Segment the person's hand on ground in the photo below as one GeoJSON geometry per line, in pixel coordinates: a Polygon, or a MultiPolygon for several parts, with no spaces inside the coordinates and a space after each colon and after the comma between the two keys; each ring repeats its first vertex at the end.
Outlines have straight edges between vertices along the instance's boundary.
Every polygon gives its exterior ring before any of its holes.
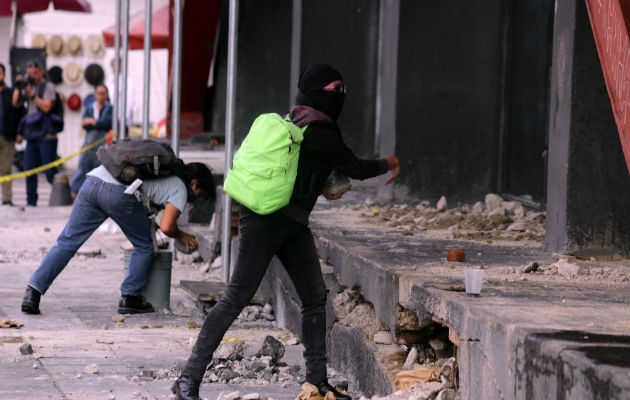
{"type": "Polygon", "coordinates": [[[387,180],[384,185],[388,185],[396,179],[400,172],[400,167],[398,158],[395,156],[388,156],[384,159],[387,161],[388,167],[389,170],[392,171],[392,175],[387,180]]]}
{"type": "Polygon", "coordinates": [[[344,191],[343,193],[340,188],[336,192],[326,191],[326,190],[322,192],[322,194],[326,199],[331,200],[336,200],[340,199],[343,195],[344,191]]]}

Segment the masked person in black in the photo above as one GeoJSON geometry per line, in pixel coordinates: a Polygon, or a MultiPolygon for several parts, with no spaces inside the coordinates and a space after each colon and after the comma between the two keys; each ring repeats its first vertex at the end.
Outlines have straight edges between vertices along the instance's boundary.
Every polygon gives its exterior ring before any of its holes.
{"type": "Polygon", "coordinates": [[[307,67],[300,76],[296,104],[289,112],[291,121],[299,127],[307,126],[300,149],[296,181],[289,205],[269,215],[259,215],[244,206],[240,207],[240,245],[235,268],[228,287],[223,296],[206,317],[191,355],[172,389],[179,399],[199,399],[199,386],[208,365],[225,332],[254,295],[274,255],[278,256],[291,279],[301,300],[302,320],[302,338],[305,348],[306,380],[317,387],[322,396],[331,391],[338,400],[351,398],[338,392],[327,382],[325,333],[326,323],[325,307],[327,294],[313,237],[308,225],[309,216],[320,194],[331,200],[341,197],[341,193],[322,193],[327,179],[333,168],[352,178],[362,180],[392,171],[392,175],[386,183],[390,183],[399,173],[399,161],[394,155],[378,160],[364,160],[357,158],[345,144],[336,121],[343,107],[346,86],[340,73],[328,65],[316,64],[307,67]]]}

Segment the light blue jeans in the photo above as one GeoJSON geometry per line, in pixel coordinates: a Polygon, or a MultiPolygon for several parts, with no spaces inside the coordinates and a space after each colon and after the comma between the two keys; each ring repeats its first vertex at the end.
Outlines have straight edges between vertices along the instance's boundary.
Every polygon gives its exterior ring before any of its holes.
{"type": "Polygon", "coordinates": [[[121,288],[122,295],[138,295],[147,283],[149,271],[153,263],[154,255],[150,222],[143,207],[134,195],[129,195],[124,193],[126,186],[106,183],[97,178],[88,176],[81,188],[72,210],[70,219],[54,245],[45,256],[41,264],[30,279],[28,285],[44,294],[56,278],[81,246],[104,221],[109,217],[114,220],[134,247],[130,260],[128,275],[124,278],[121,288]]]}

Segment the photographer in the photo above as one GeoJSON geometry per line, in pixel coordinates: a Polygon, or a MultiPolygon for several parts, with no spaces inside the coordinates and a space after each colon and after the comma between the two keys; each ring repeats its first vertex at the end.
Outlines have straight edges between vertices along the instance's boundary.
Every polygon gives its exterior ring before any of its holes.
{"type": "MultiPolygon", "coordinates": [[[[28,140],[24,156],[24,169],[29,170],[56,160],[57,156],[57,128],[51,126],[49,114],[55,105],[56,92],[53,84],[45,79],[43,66],[38,61],[32,60],[27,63],[27,74],[24,78],[20,76],[16,77],[16,87],[13,94],[13,107],[21,107],[26,103],[27,110],[26,115],[20,123],[16,140],[19,144],[23,139],[28,140]]],[[[38,178],[36,174],[26,177],[27,201],[27,206],[36,206],[38,197],[37,190],[38,178]]],[[[43,171],[50,185],[52,184],[54,176],[57,172],[57,167],[43,171]]]]}
{"type": "MultiPolygon", "coordinates": [[[[5,84],[5,66],[0,63],[0,176],[11,174],[11,168],[14,155],[14,148],[16,137],[16,127],[19,114],[13,107],[12,102],[12,89],[5,84]]],[[[2,204],[12,206],[12,181],[2,182],[2,204]]]]}

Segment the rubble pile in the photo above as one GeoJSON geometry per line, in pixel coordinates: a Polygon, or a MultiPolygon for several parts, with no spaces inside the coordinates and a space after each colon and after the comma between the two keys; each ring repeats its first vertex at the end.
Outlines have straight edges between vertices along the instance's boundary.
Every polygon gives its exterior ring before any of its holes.
{"type": "Polygon", "coordinates": [[[251,305],[244,308],[241,312],[237,318],[241,322],[253,322],[261,320],[264,321],[275,321],[275,318],[273,314],[273,310],[271,305],[267,303],[263,306],[255,305],[251,305]]]}
{"type": "Polygon", "coordinates": [[[415,384],[410,390],[399,390],[387,396],[382,397],[376,396],[370,398],[362,397],[359,400],[454,400],[458,398],[455,390],[443,388],[442,384],[438,382],[427,382],[425,383],[421,383],[415,384]]]}
{"type": "Polygon", "coordinates": [[[433,208],[427,199],[414,207],[404,204],[379,207],[369,205],[365,203],[352,206],[353,210],[362,210],[361,215],[366,222],[373,224],[382,224],[399,230],[404,235],[411,235],[425,231],[447,231],[445,236],[456,239],[483,240],[490,242],[494,240],[525,241],[541,242],[544,238],[545,230],[546,216],[544,212],[528,211],[519,201],[507,201],[495,194],[486,194],[484,202],[479,201],[472,206],[467,205],[449,209],[446,198],[442,197],[433,208]]]}
{"type": "Polygon", "coordinates": [[[289,366],[281,361],[285,351],[284,345],[272,336],[267,336],[259,350],[255,354],[247,356],[247,346],[245,342],[240,340],[230,341],[223,341],[214,354],[214,358],[208,368],[208,372],[204,378],[204,382],[213,382],[248,385],[267,386],[271,384],[285,387],[305,379],[303,374],[298,365],[289,366]]]}
{"type": "Polygon", "coordinates": [[[552,281],[557,282],[568,281],[595,282],[602,281],[608,284],[620,285],[622,287],[628,287],[630,280],[627,271],[627,262],[624,260],[608,260],[604,262],[600,262],[594,258],[587,260],[579,259],[573,256],[553,254],[554,263],[531,262],[520,267],[508,267],[498,268],[489,271],[489,279],[498,279],[502,281],[512,282],[521,281],[532,281],[545,282],[552,281]]]}

